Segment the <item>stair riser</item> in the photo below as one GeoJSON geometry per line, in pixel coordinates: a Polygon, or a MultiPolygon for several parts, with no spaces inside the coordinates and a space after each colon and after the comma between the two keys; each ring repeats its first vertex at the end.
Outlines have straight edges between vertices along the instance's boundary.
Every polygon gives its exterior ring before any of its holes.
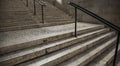
{"type": "MultiPolygon", "coordinates": [[[[12,46],[11,46],[0,48],[0,54],[2,54],[14,51],[26,48],[36,46],[41,44],[46,43],[53,41],[58,40],[65,38],[70,37],[73,35],[73,32],[68,33],[59,35],[58,35],[51,37],[46,38],[33,41],[24,43],[23,44],[19,44],[12,46]]],[[[103,28],[104,27],[99,26],[101,27],[91,28],[93,29],[89,28],[85,30],[81,30],[77,32],[81,34],[83,33],[96,30],[103,28]]]]}
{"type": "MultiPolygon", "coordinates": [[[[53,66],[58,64],[72,57],[73,57],[78,54],[82,52],[83,52],[89,48],[91,48],[93,45],[93,44],[96,45],[97,43],[101,43],[103,41],[99,41],[95,42],[86,46],[83,47],[73,52],[68,54],[56,59],[53,61],[47,63],[43,65],[40,66],[53,66]],[[91,44],[92,46],[90,46],[91,44]]],[[[101,54],[99,53],[95,55],[101,54]]],[[[85,65],[80,65],[83,66],[85,65]]],[[[105,39],[104,38],[104,40],[105,40],[105,39]]],[[[108,47],[109,47],[109,46],[108,45],[108,47]]]]}

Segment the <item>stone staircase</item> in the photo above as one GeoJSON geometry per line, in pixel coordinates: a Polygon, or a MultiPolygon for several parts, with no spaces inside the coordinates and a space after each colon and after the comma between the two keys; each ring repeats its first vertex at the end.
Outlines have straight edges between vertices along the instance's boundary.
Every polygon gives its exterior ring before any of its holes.
{"type": "MultiPolygon", "coordinates": [[[[70,23],[74,21],[70,18],[71,17],[65,14],[65,13],[54,6],[50,4],[46,1],[45,2],[46,6],[45,4],[43,11],[44,11],[44,17],[45,23],[60,23],[58,24],[63,23],[70,23]]],[[[40,2],[39,4],[40,0],[36,0],[35,2],[36,6],[36,15],[32,17],[36,18],[36,20],[38,23],[42,23],[42,20],[41,22],[42,18],[42,13],[41,12],[42,8],[41,10],[41,6],[40,2]]],[[[33,4],[34,1],[33,0],[29,0],[28,3],[28,7],[32,15],[34,12],[34,2],[33,4]]],[[[24,0],[23,1],[26,6],[26,1],[24,0]]]]}
{"type": "Polygon", "coordinates": [[[30,4],[29,2],[29,7],[26,7],[26,5],[24,3],[25,0],[21,1],[22,0],[11,0],[13,1],[7,0],[1,0],[0,3],[1,7],[0,8],[0,32],[5,31],[17,30],[34,28],[44,27],[48,26],[52,26],[56,25],[65,24],[72,23],[73,21],[70,17],[60,10],[48,3],[47,2],[47,6],[45,6],[44,13],[45,11],[44,20],[45,18],[45,22],[44,24],[40,21],[42,20],[41,17],[41,7],[36,1],[37,14],[35,15],[33,15],[33,0],[29,0],[30,4]],[[61,15],[56,15],[56,14],[60,14],[61,15]]]}
{"type": "Polygon", "coordinates": [[[56,26],[47,27],[30,29],[25,30],[13,31],[5,32],[1,32],[0,35],[3,39],[0,40],[1,45],[0,46],[0,55],[1,53],[0,60],[0,66],[11,66],[15,65],[20,66],[79,66],[77,65],[84,66],[88,66],[92,65],[96,66],[99,64],[101,65],[99,66],[104,66],[111,62],[112,62],[114,54],[114,50],[116,38],[115,32],[110,30],[109,28],[105,27],[102,25],[93,24],[83,23],[78,23],[78,31],[77,29],[78,38],[74,37],[74,23],[69,24],[56,26]],[[103,60],[105,59],[106,61],[103,60]],[[64,30],[63,28],[64,26],[64,30]],[[98,61],[95,61],[96,60],[98,61]]]}
{"type": "Polygon", "coordinates": [[[20,0],[12,0],[14,1],[6,0],[1,0],[0,3],[1,7],[0,5],[0,31],[6,31],[13,30],[24,29],[30,27],[32,27],[30,28],[36,27],[32,25],[37,23],[31,18],[32,17],[28,14],[30,13],[28,12],[26,7],[24,5],[20,0]]]}
{"type": "MultiPolygon", "coordinates": [[[[13,0],[12,2],[16,3],[16,5],[10,5],[8,3],[9,7],[7,5],[2,8],[4,9],[0,11],[0,18],[1,22],[3,19],[4,23],[0,22],[1,27],[0,31],[8,31],[6,32],[0,32],[0,66],[108,66],[112,65],[112,63],[114,55],[116,40],[116,32],[107,27],[103,25],[98,24],[94,24],[79,22],[77,24],[77,37],[74,37],[74,24],[71,18],[61,11],[47,2],[46,3],[50,6],[45,6],[46,18],[45,24],[41,23],[40,20],[42,20],[38,17],[41,17],[40,12],[39,14],[40,8],[37,12],[38,14],[34,16],[30,16],[33,15],[32,6],[32,0],[29,0],[29,6],[27,9],[25,6],[25,0],[20,1],[18,0],[13,0]],[[25,25],[30,25],[29,26],[21,27],[25,25]],[[5,18],[4,15],[8,15],[5,18]],[[24,29],[25,30],[18,30],[20,29],[24,29]],[[18,11],[20,10],[25,10],[23,11],[18,11]],[[9,31],[11,30],[16,30],[14,31],[9,31]],[[32,28],[30,29],[26,29],[27,28],[32,28]],[[26,20],[28,19],[28,23],[26,20]],[[19,29],[17,28],[19,25],[19,29]],[[53,12],[52,10],[53,7],[53,12]],[[63,20],[66,19],[68,20],[63,20]],[[24,20],[26,21],[22,21],[23,20],[24,20]],[[7,30],[2,30],[5,29],[7,30]]],[[[11,1],[5,0],[1,0],[0,5],[4,4],[4,3],[8,2],[11,4],[11,1]]],[[[117,66],[120,66],[119,60],[117,66]]],[[[36,3],[38,5],[37,7],[38,9],[40,5],[36,3]]],[[[120,51],[120,45],[119,47],[119,53],[120,51]]]]}

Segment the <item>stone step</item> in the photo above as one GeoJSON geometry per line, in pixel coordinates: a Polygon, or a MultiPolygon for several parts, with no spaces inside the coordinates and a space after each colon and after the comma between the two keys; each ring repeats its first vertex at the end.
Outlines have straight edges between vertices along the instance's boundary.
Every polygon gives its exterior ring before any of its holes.
{"type": "Polygon", "coordinates": [[[6,1],[1,0],[0,3],[0,7],[1,5],[0,9],[1,7],[0,11],[25,11],[27,9],[23,6],[25,5],[19,0],[20,1],[15,0],[17,1],[13,0],[15,1],[11,0],[13,1],[6,0],[6,1]]]}
{"type": "Polygon", "coordinates": [[[86,54],[81,53],[83,54],[79,54],[68,61],[62,63],[60,66],[86,66],[86,64],[87,64],[93,60],[103,52],[108,48],[109,48],[115,44],[116,37],[113,38],[107,41],[101,45],[91,51],[87,52],[84,53],[86,54]]]}
{"type": "Polygon", "coordinates": [[[30,14],[25,11],[19,11],[15,12],[17,11],[9,12],[11,11],[7,11],[5,12],[0,12],[1,13],[2,13],[0,16],[0,20],[4,20],[7,19],[5,20],[14,19],[12,20],[21,19],[32,19],[30,15],[28,15],[30,14]]]}
{"type": "Polygon", "coordinates": [[[37,24],[33,24],[29,25],[31,24],[27,25],[29,24],[25,25],[15,26],[10,27],[6,27],[0,28],[0,32],[4,32],[13,31],[20,30],[31,29],[34,28],[32,29],[36,28],[47,27],[52,26],[63,25],[72,23],[74,22],[69,21],[67,21],[63,22],[65,21],[60,22],[56,22],[48,23],[49,22],[42,23],[42,21],[38,21],[38,23],[37,24]]]}
{"type": "MultiPolygon", "coordinates": [[[[57,12],[58,13],[52,12],[45,12],[44,15],[45,17],[50,16],[55,17],[59,17],[64,18],[62,17],[66,18],[70,18],[70,16],[57,12]]],[[[42,15],[41,11],[40,11],[35,14],[41,16],[42,15]]],[[[32,11],[31,13],[33,13],[32,11]]]]}
{"type": "Polygon", "coordinates": [[[30,20],[31,19],[32,20],[31,16],[27,15],[29,14],[23,15],[18,15],[10,14],[13,16],[8,15],[0,16],[0,20],[23,20],[27,19],[25,20],[29,19],[30,20]]]}
{"type": "Polygon", "coordinates": [[[20,21],[26,20],[26,21],[30,20],[28,21],[33,21],[33,19],[32,18],[28,16],[27,18],[27,16],[23,16],[22,18],[22,16],[16,17],[7,17],[3,16],[5,17],[0,17],[0,21],[3,22],[3,21],[6,22],[17,21],[15,22],[20,21]]]}
{"type": "MultiPolygon", "coordinates": [[[[67,19],[74,20],[70,18],[72,17],[64,15],[59,13],[57,14],[50,14],[44,13],[44,18],[46,19],[50,18],[48,19],[54,19],[54,17],[59,17],[61,19],[67,19]],[[58,14],[59,14],[59,15],[58,16],[58,14]]],[[[41,18],[42,15],[41,12],[39,13],[38,13],[33,17],[41,18]]],[[[31,12],[32,14],[33,16],[33,12],[31,12]]]]}
{"type": "Polygon", "coordinates": [[[65,21],[63,22],[70,21],[72,20],[64,19],[48,19],[50,20],[45,20],[45,22],[50,22],[51,23],[56,22],[60,22],[65,21]]]}
{"type": "Polygon", "coordinates": [[[1,7],[0,11],[0,15],[1,13],[0,18],[0,31],[16,30],[19,29],[17,30],[21,29],[25,29],[34,27],[38,27],[36,25],[36,23],[31,16],[30,14],[29,16],[29,11],[28,10],[20,0],[19,1],[15,0],[10,1],[8,0],[2,1],[4,0],[0,1],[0,7],[1,5],[0,9],[1,7]]]}
{"type": "Polygon", "coordinates": [[[26,15],[30,13],[26,11],[0,11],[0,15],[1,14],[0,16],[5,16],[8,17],[6,16],[11,16],[22,15],[26,15]]]}
{"type": "MultiPolygon", "coordinates": [[[[78,54],[79,53],[83,52],[89,48],[99,43],[99,42],[103,42],[101,41],[100,40],[104,38],[103,37],[102,35],[101,39],[100,38],[100,36],[98,40],[98,36],[97,38],[93,38],[92,41],[90,38],[90,40],[86,42],[85,40],[85,42],[81,42],[77,44],[75,44],[71,46],[56,52],[49,54],[45,55],[47,56],[40,57],[36,59],[29,61],[19,65],[17,66],[55,66],[55,65],[60,63],[78,54]]],[[[74,66],[73,64],[72,66],[74,66]]]]}
{"type": "MultiPolygon", "coordinates": [[[[112,66],[112,62],[114,57],[115,49],[115,44],[114,46],[110,48],[101,55],[99,56],[93,61],[86,66],[112,66]]],[[[118,51],[120,54],[120,45],[118,51]]]]}
{"type": "MultiPolygon", "coordinates": [[[[31,47],[45,43],[51,42],[52,41],[59,40],[65,38],[70,37],[74,35],[74,31],[73,27],[70,27],[75,24],[69,24],[67,25],[56,26],[48,27],[40,28],[36,29],[24,30],[19,31],[7,32],[0,33],[0,36],[4,38],[3,41],[1,38],[0,43],[1,43],[0,48],[0,54],[8,53],[9,52],[18,50],[26,48],[31,47]],[[64,26],[64,30],[63,28],[64,26]]],[[[97,26],[99,25],[95,26],[80,28],[78,30],[78,34],[86,33],[89,32],[104,28],[104,26],[97,26]]],[[[104,30],[99,33],[104,32],[110,29],[104,29],[104,30]]],[[[81,27],[80,25],[79,27],[81,27]]],[[[81,24],[82,26],[82,23],[81,24]]]]}
{"type": "Polygon", "coordinates": [[[0,11],[3,11],[1,12],[6,11],[26,11],[28,9],[24,8],[3,8],[5,9],[0,9],[0,11]]]}
{"type": "MultiPolygon", "coordinates": [[[[44,17],[44,21],[47,22],[53,23],[54,22],[63,22],[63,21],[65,22],[70,21],[68,22],[72,21],[75,22],[71,19],[67,18],[68,19],[57,17],[59,18],[49,17],[44,17]]],[[[42,19],[40,16],[34,16],[34,18],[36,18],[39,22],[43,20],[42,19]]]]}
{"type": "MultiPolygon", "coordinates": [[[[44,19],[44,21],[49,22],[60,22],[64,21],[64,22],[68,21],[72,21],[74,20],[66,17],[64,17],[54,16],[56,17],[52,16],[45,16],[44,19]]],[[[39,15],[37,15],[32,17],[36,18],[34,19],[39,22],[42,21],[42,17],[39,15]]]]}
{"type": "MultiPolygon", "coordinates": [[[[45,20],[49,20],[49,19],[53,20],[56,19],[54,20],[59,19],[63,19],[72,20],[74,20],[69,17],[63,16],[57,16],[49,15],[45,15],[44,18],[45,20]]],[[[38,14],[38,15],[33,16],[36,17],[40,19],[43,19],[40,17],[42,16],[38,14]]]]}
{"type": "Polygon", "coordinates": [[[5,22],[5,24],[3,20],[3,23],[0,23],[0,28],[9,27],[20,26],[25,25],[27,25],[38,24],[33,21],[23,21],[11,22],[13,21],[9,22],[5,22]]]}
{"type": "Polygon", "coordinates": [[[0,32],[7,32],[11,31],[22,30],[35,28],[39,28],[39,25],[37,24],[31,24],[33,25],[28,25],[16,26],[8,27],[4,27],[0,28],[0,32]]]}
{"type": "MultiPolygon", "coordinates": [[[[20,18],[16,19],[11,18],[9,19],[1,19],[0,22],[2,24],[7,23],[5,24],[14,23],[19,23],[19,22],[23,23],[28,21],[32,21],[31,22],[33,21],[35,24],[35,21],[31,19],[27,18],[21,19],[23,18],[19,19],[20,18]]],[[[29,23],[28,22],[28,24],[29,24],[29,23]]]]}
{"type": "MultiPolygon", "coordinates": [[[[34,47],[24,50],[19,50],[21,51],[11,53],[4,56],[0,58],[1,59],[3,60],[1,62],[0,60],[1,63],[0,64],[4,64],[3,65],[7,64],[10,65],[8,64],[13,65],[21,62],[32,59],[36,57],[44,55],[55,51],[61,49],[75,44],[79,42],[82,42],[88,39],[90,39],[96,36],[98,32],[105,32],[100,30],[98,31],[93,32],[86,34],[82,34],[84,35],[79,36],[76,38],[73,37],[59,41],[54,42],[46,44],[44,44],[41,46],[42,45],[35,47],[34,47]],[[12,62],[16,62],[17,63],[12,63],[12,62]],[[95,36],[92,36],[93,35],[95,36]],[[21,58],[23,59],[20,59],[21,58]]],[[[98,39],[100,40],[103,39],[110,37],[111,37],[112,34],[109,34],[102,37],[98,39]]],[[[109,32],[107,30],[106,28],[106,32],[109,32]]]]}

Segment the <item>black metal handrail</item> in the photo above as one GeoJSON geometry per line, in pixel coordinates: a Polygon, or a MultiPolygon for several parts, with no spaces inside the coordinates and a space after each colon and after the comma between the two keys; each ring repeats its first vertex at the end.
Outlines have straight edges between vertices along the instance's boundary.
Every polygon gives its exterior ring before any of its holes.
{"type": "Polygon", "coordinates": [[[42,23],[44,23],[44,6],[46,6],[46,2],[42,1],[37,2],[41,5],[41,9],[42,17],[42,23]]]}
{"type": "Polygon", "coordinates": [[[120,36],[120,27],[119,27],[115,25],[111,22],[109,22],[109,21],[105,19],[90,11],[84,8],[79,5],[76,4],[72,2],[69,2],[69,4],[75,8],[75,37],[77,37],[77,9],[78,9],[87,14],[93,17],[101,22],[106,25],[117,31],[117,36],[118,34],[117,39],[116,46],[114,58],[113,62],[113,66],[116,66],[116,62],[118,51],[119,44],[120,36]]]}
{"type": "Polygon", "coordinates": [[[103,18],[99,16],[94,13],[93,13],[90,11],[76,4],[72,2],[69,2],[69,4],[76,8],[77,9],[78,9],[91,16],[95,18],[105,24],[114,29],[118,31],[120,31],[120,28],[107,20],[106,20],[103,18]]]}
{"type": "Polygon", "coordinates": [[[28,0],[26,0],[26,5],[28,8],[28,0]]]}
{"type": "MultiPolygon", "coordinates": [[[[41,9],[42,17],[41,15],[42,19],[42,23],[44,23],[44,6],[46,6],[46,3],[43,1],[41,1],[37,0],[39,1],[33,0],[34,8],[34,15],[36,15],[36,3],[40,4],[41,5],[41,9]]],[[[28,0],[26,0],[26,5],[28,8],[28,0]]]]}

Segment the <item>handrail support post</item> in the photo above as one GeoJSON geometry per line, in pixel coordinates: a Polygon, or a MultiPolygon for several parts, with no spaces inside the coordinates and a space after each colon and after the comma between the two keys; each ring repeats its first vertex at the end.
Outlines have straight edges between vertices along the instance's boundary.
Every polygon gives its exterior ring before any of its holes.
{"type": "Polygon", "coordinates": [[[116,66],[117,58],[119,45],[120,37],[120,30],[118,33],[116,45],[114,58],[113,62],[113,66],[116,66]]]}
{"type": "Polygon", "coordinates": [[[28,0],[26,0],[26,5],[28,8],[28,0]]]}
{"type": "Polygon", "coordinates": [[[34,15],[36,15],[36,5],[35,0],[33,1],[34,5],[34,15]]]}
{"type": "Polygon", "coordinates": [[[77,37],[77,8],[75,6],[75,37],[77,37]]]}
{"type": "Polygon", "coordinates": [[[44,23],[44,5],[41,5],[41,9],[42,17],[42,23],[44,23]]]}

